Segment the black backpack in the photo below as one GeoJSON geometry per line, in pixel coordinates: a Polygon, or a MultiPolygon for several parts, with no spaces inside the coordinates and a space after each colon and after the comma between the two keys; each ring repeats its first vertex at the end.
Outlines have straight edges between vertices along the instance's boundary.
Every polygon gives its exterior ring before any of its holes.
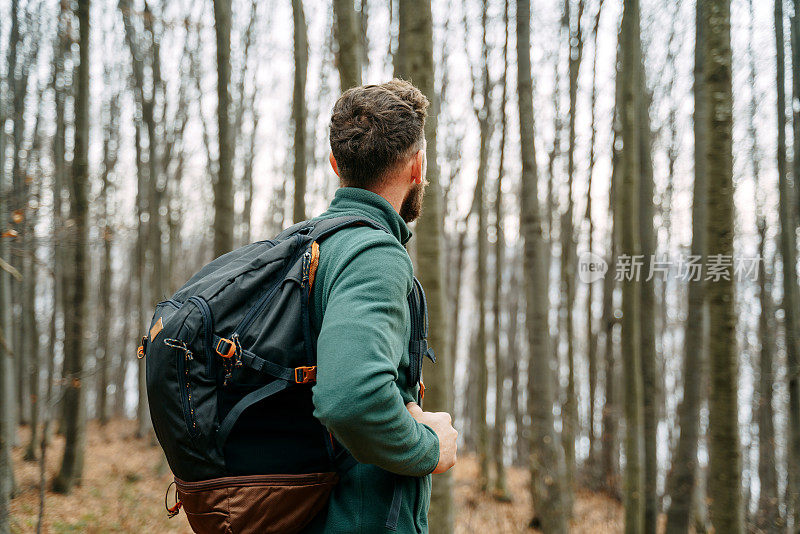
{"type": "MultiPolygon", "coordinates": [[[[319,241],[343,228],[360,224],[385,231],[384,227],[364,217],[348,216],[302,222],[287,229],[274,239],[253,243],[221,256],[205,266],[169,299],[158,304],[138,355],[146,358],[147,392],[154,431],[175,477],[177,502],[167,510],[173,517],[182,506],[195,532],[228,532],[291,533],[301,531],[325,505],[340,474],[357,462],[313,415],[311,388],[316,376],[316,341],[309,314],[309,301],[319,256],[319,241]]],[[[408,298],[411,314],[409,384],[421,383],[422,358],[433,355],[426,342],[428,321],[424,293],[417,279],[408,298]]]]}

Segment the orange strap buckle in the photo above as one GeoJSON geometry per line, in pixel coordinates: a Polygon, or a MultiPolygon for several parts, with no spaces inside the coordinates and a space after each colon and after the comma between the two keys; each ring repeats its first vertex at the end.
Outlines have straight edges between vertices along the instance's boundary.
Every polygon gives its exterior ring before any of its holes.
{"type": "Polygon", "coordinates": [[[232,358],[236,353],[236,346],[234,342],[225,338],[221,338],[218,342],[215,350],[221,357],[226,358],[232,358]],[[228,344],[228,348],[224,351],[220,348],[223,343],[228,344]]]}
{"type": "Polygon", "coordinates": [[[170,519],[178,515],[183,503],[178,496],[177,485],[175,481],[170,483],[167,489],[164,502],[168,517],[170,519]],[[176,485],[175,495],[176,501],[174,505],[170,507],[168,504],[168,498],[172,485],[176,485]]]}
{"type": "Polygon", "coordinates": [[[316,381],[316,366],[302,366],[294,369],[295,375],[295,383],[301,384],[316,381]]]}
{"type": "Polygon", "coordinates": [[[145,357],[145,345],[147,342],[147,337],[143,336],[140,344],[137,349],[137,359],[141,359],[145,357]]]}

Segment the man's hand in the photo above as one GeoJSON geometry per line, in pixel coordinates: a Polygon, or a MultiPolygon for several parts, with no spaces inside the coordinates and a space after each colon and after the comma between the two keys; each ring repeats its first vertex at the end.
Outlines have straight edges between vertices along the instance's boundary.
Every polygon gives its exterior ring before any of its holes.
{"type": "Polygon", "coordinates": [[[457,458],[457,440],[458,432],[452,425],[452,420],[450,414],[445,412],[424,412],[416,402],[410,402],[405,405],[409,412],[416,421],[428,425],[435,432],[439,440],[440,452],[438,465],[432,473],[437,474],[445,472],[455,465],[457,458]]]}

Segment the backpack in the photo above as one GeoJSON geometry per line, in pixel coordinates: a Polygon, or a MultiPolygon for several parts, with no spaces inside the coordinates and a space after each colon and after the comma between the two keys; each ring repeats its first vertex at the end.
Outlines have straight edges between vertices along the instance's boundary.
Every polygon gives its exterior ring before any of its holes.
{"type": "MultiPolygon", "coordinates": [[[[177,502],[171,507],[164,501],[171,518],[183,508],[194,532],[244,533],[249,532],[293,534],[303,529],[326,504],[340,475],[357,462],[313,415],[311,388],[316,376],[316,341],[309,314],[309,301],[319,258],[319,242],[341,229],[359,224],[389,232],[380,225],[364,217],[346,216],[300,222],[271,240],[253,243],[221,256],[202,268],[168,300],[158,303],[150,327],[139,348],[139,358],[146,357],[146,385],[153,428],[175,478],[177,502]]],[[[436,361],[426,342],[428,322],[424,291],[416,278],[408,298],[411,314],[409,384],[420,384],[419,402],[425,394],[420,375],[424,356],[436,361]]],[[[399,506],[392,505],[386,525],[396,524],[399,506]]]]}

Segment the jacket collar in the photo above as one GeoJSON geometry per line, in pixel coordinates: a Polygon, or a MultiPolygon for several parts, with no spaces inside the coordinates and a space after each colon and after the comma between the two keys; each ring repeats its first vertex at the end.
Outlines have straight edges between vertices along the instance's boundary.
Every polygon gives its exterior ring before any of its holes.
{"type": "Polygon", "coordinates": [[[329,207],[320,217],[338,216],[348,214],[362,215],[384,226],[401,244],[405,245],[413,234],[405,222],[391,204],[381,196],[365,189],[353,187],[340,187],[336,192],[334,198],[329,207]]]}

